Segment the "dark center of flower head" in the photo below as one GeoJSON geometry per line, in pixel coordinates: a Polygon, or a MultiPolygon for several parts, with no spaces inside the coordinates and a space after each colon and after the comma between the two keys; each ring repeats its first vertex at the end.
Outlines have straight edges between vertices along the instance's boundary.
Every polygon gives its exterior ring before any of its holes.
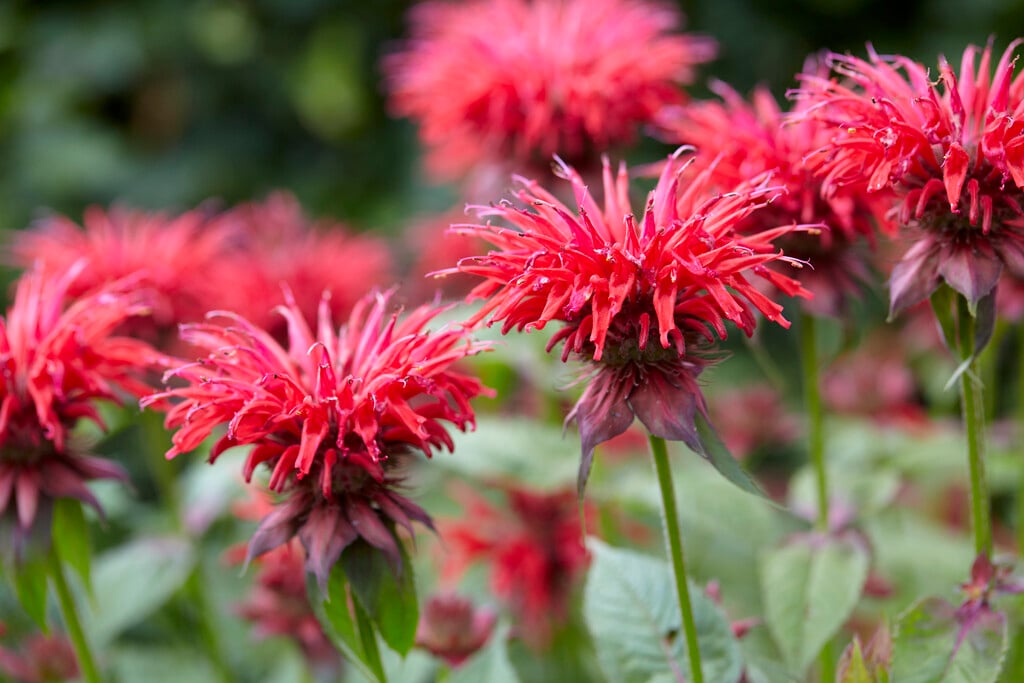
{"type": "Polygon", "coordinates": [[[29,406],[25,408],[15,408],[9,417],[0,451],[0,463],[15,465],[32,465],[57,455],[56,449],[51,439],[46,437],[44,428],[40,423],[33,407],[29,406]]]}
{"type": "Polygon", "coordinates": [[[607,342],[600,362],[605,365],[619,367],[629,365],[650,365],[674,362],[678,362],[680,358],[678,350],[672,346],[665,348],[656,340],[649,340],[642,348],[637,339],[625,339],[615,343],[607,342]]]}

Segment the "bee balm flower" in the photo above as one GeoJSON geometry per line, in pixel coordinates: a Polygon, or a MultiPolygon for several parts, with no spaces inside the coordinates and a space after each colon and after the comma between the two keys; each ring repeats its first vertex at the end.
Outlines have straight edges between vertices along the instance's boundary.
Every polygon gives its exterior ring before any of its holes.
{"type": "Polygon", "coordinates": [[[490,224],[457,226],[457,230],[479,235],[498,248],[484,256],[461,260],[456,270],[484,278],[469,296],[487,300],[475,319],[502,323],[502,331],[542,328],[554,320],[565,324],[552,338],[548,349],[563,343],[562,360],[575,357],[593,364],[589,384],[568,418],[577,420],[582,438],[581,489],[596,445],[624,432],[637,417],[653,436],[683,441],[696,452],[704,452],[694,421],[697,410],[706,416],[706,407],[696,379],[708,361],[704,353],[716,337],[725,338],[727,319],[751,335],[756,323],[755,312],[788,327],[781,306],[760,292],[749,278],[759,278],[794,296],[809,294],[794,280],[765,266],[787,258],[773,248],[771,240],[802,228],[795,224],[740,237],[735,228],[754,211],[768,205],[780,191],[761,185],[747,185],[727,194],[711,192],[708,172],[684,179],[687,164],[678,153],[669,159],[639,221],[629,208],[626,168],[614,176],[607,161],[604,168],[604,208],[593,200],[578,173],[563,164],[562,173],[572,183],[579,209],[575,213],[534,182],[522,180],[517,196],[526,209],[507,203],[478,209],[481,217],[496,217],[514,227],[510,229],[490,224]]]}
{"type": "Polygon", "coordinates": [[[316,333],[309,328],[293,301],[277,310],[288,321],[288,348],[281,347],[267,332],[233,313],[216,313],[226,324],[204,323],[183,327],[185,340],[210,352],[206,358],[168,373],[168,378],[186,383],[146,398],[143,403],[167,408],[166,426],[177,429],[168,457],[192,450],[222,425],[228,428],[212,447],[211,461],[230,446],[252,445],[243,470],[248,481],[259,464],[270,467],[269,488],[285,499],[263,520],[249,544],[249,558],[278,547],[297,534],[306,551],[306,567],[324,587],[330,570],[346,547],[361,538],[399,565],[402,557],[392,526],[397,523],[411,531],[412,520],[431,526],[427,513],[400,493],[399,466],[413,452],[453,447],[445,422],[463,431],[474,425],[474,415],[468,400],[486,391],[478,380],[452,369],[454,363],[485,348],[471,340],[466,328],[425,329],[442,309],[422,306],[403,319],[387,314],[388,294],[365,297],[356,305],[345,327],[333,328],[326,300],[322,303],[316,333]]]}

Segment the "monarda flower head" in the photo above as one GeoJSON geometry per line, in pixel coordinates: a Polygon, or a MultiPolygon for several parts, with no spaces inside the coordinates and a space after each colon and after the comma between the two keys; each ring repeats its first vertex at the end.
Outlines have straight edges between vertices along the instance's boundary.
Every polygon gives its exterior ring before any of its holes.
{"type": "Polygon", "coordinates": [[[387,313],[389,294],[363,297],[340,330],[333,327],[326,299],[321,306],[316,332],[312,331],[292,300],[277,310],[287,320],[289,341],[286,349],[262,329],[233,313],[213,313],[210,322],[183,327],[184,340],[210,352],[206,358],[169,372],[167,379],[185,384],[148,397],[142,403],[167,408],[166,426],[176,429],[168,458],[193,450],[220,426],[228,428],[212,447],[211,461],[232,446],[252,446],[242,472],[248,481],[261,463],[270,467],[269,489],[285,498],[262,522],[248,545],[251,559],[298,536],[306,551],[306,567],[324,587],[330,571],[346,547],[360,539],[381,551],[398,568],[402,555],[394,531],[394,523],[411,531],[412,520],[431,526],[429,515],[400,492],[400,465],[417,450],[428,456],[436,449],[454,447],[445,423],[464,431],[475,424],[469,400],[486,391],[478,380],[451,368],[459,360],[484,349],[460,326],[445,326],[433,332],[426,328],[442,309],[422,306],[403,318],[387,313]]]}
{"type": "MultiPolygon", "coordinates": [[[[881,216],[879,196],[866,193],[862,188],[846,188],[822,195],[822,180],[805,165],[805,157],[822,146],[832,134],[830,128],[813,119],[790,123],[773,95],[763,86],[754,90],[749,101],[723,82],[713,82],[711,87],[721,99],[695,102],[683,107],[666,110],[660,118],[661,136],[675,144],[690,144],[699,148],[698,168],[708,168],[714,182],[723,192],[761,174],[770,174],[772,184],[787,190],[767,208],[754,213],[737,228],[743,235],[788,223],[823,223],[821,231],[803,231],[784,236],[779,244],[788,256],[808,262],[811,267],[799,270],[796,278],[815,295],[804,305],[810,313],[837,316],[843,313],[847,299],[858,294],[860,284],[870,279],[863,246],[873,246],[876,219],[881,216]]],[[[788,116],[800,117],[800,103],[788,116]]]]}
{"type": "Polygon", "coordinates": [[[631,141],[637,127],[650,122],[661,107],[684,101],[679,86],[693,81],[695,65],[712,59],[716,49],[712,39],[672,33],[682,21],[677,10],[669,5],[641,0],[472,0],[468,2],[425,2],[412,10],[412,35],[404,50],[391,56],[384,65],[390,83],[392,111],[418,121],[432,171],[455,177],[481,164],[513,162],[517,171],[557,153],[579,164],[596,151],[631,141]]]}
{"type": "Polygon", "coordinates": [[[60,498],[76,498],[99,509],[99,503],[85,483],[95,479],[127,479],[126,473],[118,464],[80,452],[70,431],[84,418],[103,426],[95,403],[99,400],[119,401],[125,392],[139,396],[152,391],[137,378],[157,364],[159,354],[142,341],[112,335],[129,317],[146,313],[149,309],[140,291],[124,280],[85,297],[70,302],[66,292],[88,263],[84,259],[62,274],[40,268],[24,273],[17,283],[13,303],[0,324],[0,523],[12,530],[13,552],[19,556],[31,537],[48,544],[53,502],[60,498]]]}
{"type": "Polygon", "coordinates": [[[891,273],[890,309],[893,315],[929,297],[943,281],[966,298],[972,307],[994,290],[1004,268],[1020,278],[1024,271],[1024,81],[1014,75],[1016,40],[992,68],[992,48],[966,47],[958,73],[941,57],[936,79],[925,66],[903,56],[880,56],[869,46],[867,60],[848,55],[831,54],[829,58],[837,79],[804,73],[801,88],[791,94],[801,102],[806,116],[832,126],[832,137],[808,161],[821,174],[827,194],[860,186],[871,192],[892,191],[896,196],[891,216],[910,229],[914,242],[891,273]]]}
{"type": "Polygon", "coordinates": [[[711,175],[706,171],[687,179],[681,151],[669,158],[639,220],[635,219],[628,201],[629,182],[624,165],[615,176],[606,160],[604,171],[604,208],[595,203],[578,173],[563,164],[560,172],[572,183],[579,211],[573,212],[535,182],[521,179],[517,197],[526,209],[507,203],[477,209],[481,217],[498,217],[513,229],[489,224],[456,226],[457,230],[478,234],[497,248],[486,255],[462,260],[456,269],[484,278],[469,297],[486,299],[475,319],[502,323],[502,331],[539,329],[554,320],[565,324],[551,339],[548,350],[561,343],[563,361],[573,357],[591,363],[594,371],[584,392],[568,417],[579,424],[582,442],[580,488],[585,483],[595,446],[625,431],[637,416],[653,436],[682,441],[699,453],[705,453],[695,423],[696,413],[708,414],[696,379],[708,361],[705,352],[717,338],[725,338],[727,319],[751,335],[758,313],[787,327],[781,306],[762,293],[749,278],[760,278],[790,295],[809,295],[796,280],[766,267],[772,261],[788,260],[771,246],[774,239],[803,227],[792,224],[746,236],[736,234],[737,225],[778,196],[779,190],[759,184],[746,184],[727,194],[711,192],[711,175]]]}

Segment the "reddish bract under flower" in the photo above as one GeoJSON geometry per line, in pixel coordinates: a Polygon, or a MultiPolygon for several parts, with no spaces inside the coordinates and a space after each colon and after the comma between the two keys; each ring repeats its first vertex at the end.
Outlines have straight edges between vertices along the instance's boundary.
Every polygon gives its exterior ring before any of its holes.
{"type": "Polygon", "coordinates": [[[565,619],[570,598],[590,561],[584,545],[578,500],[571,492],[542,493],[506,485],[503,489],[507,507],[499,507],[467,488],[458,490],[457,496],[465,509],[461,519],[444,523],[441,530],[448,552],[444,574],[451,579],[459,577],[471,563],[481,561],[490,564],[491,586],[495,596],[502,600],[518,622],[517,634],[532,647],[540,649],[548,644],[556,626],[565,619]]]}
{"type": "Polygon", "coordinates": [[[829,80],[815,74],[803,74],[801,88],[792,94],[804,104],[805,116],[833,126],[832,139],[812,156],[809,162],[823,175],[826,192],[859,186],[871,191],[894,190],[897,201],[892,213],[902,224],[920,228],[921,235],[893,271],[891,279],[891,307],[894,314],[928,297],[944,281],[974,304],[994,290],[1004,266],[1018,277],[1024,274],[1024,80],[1013,76],[1017,40],[1002,55],[992,75],[992,47],[968,46],[963,55],[959,77],[945,59],[940,57],[938,82],[932,80],[926,67],[903,56],[880,56],[869,47],[868,61],[848,55],[829,55],[834,70],[843,80],[829,80]]]}
{"type": "Polygon", "coordinates": [[[451,667],[459,666],[486,644],[495,626],[497,615],[488,608],[477,608],[469,599],[453,593],[445,593],[432,596],[425,604],[416,635],[416,645],[444,660],[451,667]]]}
{"type": "Polygon", "coordinates": [[[49,537],[49,513],[55,498],[73,497],[100,508],[85,482],[96,478],[127,478],[121,467],[112,462],[78,453],[69,441],[72,428],[83,418],[103,426],[94,402],[101,399],[119,401],[124,391],[139,396],[152,390],[137,378],[158,363],[158,353],[141,341],[112,335],[112,331],[131,317],[149,311],[142,294],[125,281],[68,304],[67,291],[88,263],[84,259],[60,275],[39,268],[24,274],[18,282],[13,303],[0,323],[0,516],[16,511],[14,553],[18,553],[40,518],[39,532],[49,537]]]}
{"type": "Polygon", "coordinates": [[[65,217],[57,216],[41,220],[32,230],[16,233],[12,250],[15,263],[26,268],[39,261],[51,273],[65,273],[73,264],[84,258],[89,263],[68,286],[68,296],[78,297],[125,277],[134,276],[151,291],[151,316],[133,321],[132,333],[162,342],[177,338],[177,324],[202,320],[207,311],[223,306],[223,288],[214,277],[233,243],[231,232],[211,222],[205,212],[197,209],[174,217],[117,207],[107,210],[92,206],[85,211],[81,227],[65,217]]]}
{"type": "Polygon", "coordinates": [[[282,318],[274,313],[276,305],[283,303],[282,285],[286,285],[304,319],[315,320],[325,292],[330,292],[329,307],[333,319],[344,319],[369,289],[390,282],[391,258],[387,245],[382,240],[366,235],[356,235],[342,225],[328,221],[313,222],[306,217],[301,206],[294,196],[286,192],[275,192],[262,201],[239,205],[219,217],[215,223],[240,237],[238,247],[218,266],[216,279],[221,290],[221,303],[215,309],[233,311],[260,327],[267,330],[282,343],[287,339],[287,330],[282,318]]]}
{"type": "Polygon", "coordinates": [[[390,82],[392,111],[417,120],[432,170],[450,176],[461,174],[482,163],[513,163],[516,170],[557,153],[578,163],[588,155],[631,140],[638,126],[650,122],[659,108],[685,100],[679,86],[694,81],[694,66],[713,58],[716,44],[708,38],[671,33],[682,23],[678,11],[669,5],[639,0],[473,0],[469,2],[425,2],[414,9],[411,19],[413,35],[404,51],[391,56],[384,64],[390,82]]]}
{"type": "Polygon", "coordinates": [[[477,379],[452,369],[453,363],[486,347],[471,340],[468,330],[450,325],[432,333],[425,328],[443,309],[423,306],[402,319],[387,313],[389,295],[371,295],[359,301],[345,326],[334,329],[326,301],[322,303],[315,335],[293,301],[277,310],[287,320],[289,344],[285,350],[268,333],[233,313],[217,313],[227,324],[208,323],[185,326],[181,333],[188,342],[211,352],[208,357],[167,374],[187,384],[143,399],[143,404],[167,408],[166,427],[177,428],[168,457],[192,450],[223,424],[228,428],[211,449],[211,461],[230,446],[253,445],[243,469],[247,481],[261,462],[271,467],[269,489],[289,495],[262,523],[248,546],[252,558],[298,536],[307,550],[307,568],[324,586],[330,570],[346,546],[361,538],[384,553],[396,565],[400,564],[400,549],[389,522],[411,529],[412,520],[431,525],[426,512],[398,493],[396,468],[412,450],[430,456],[434,449],[454,447],[445,422],[463,431],[475,425],[469,400],[486,391],[477,379]]]}
{"type": "MultiPolygon", "coordinates": [[[[790,123],[767,88],[756,88],[748,101],[725,83],[713,82],[712,88],[722,99],[694,102],[685,107],[666,110],[660,118],[663,137],[673,144],[692,144],[700,150],[696,165],[712,174],[712,182],[723,192],[741,185],[748,179],[770,173],[771,183],[787,190],[768,207],[751,215],[737,228],[743,235],[788,223],[823,224],[822,231],[804,232],[783,237],[779,242],[787,256],[809,262],[811,267],[802,269],[796,277],[815,295],[804,305],[812,314],[841,315],[846,298],[858,294],[859,284],[868,280],[868,268],[863,255],[857,251],[863,241],[873,247],[875,220],[882,217],[881,197],[856,188],[837,190],[823,196],[821,179],[805,165],[805,156],[827,143],[832,131],[815,119],[790,123]]],[[[800,102],[789,117],[801,115],[800,102]]]]}
{"type": "Polygon", "coordinates": [[[517,197],[528,209],[507,203],[477,209],[481,217],[499,217],[516,229],[488,225],[459,225],[456,230],[479,235],[498,248],[484,256],[462,260],[455,270],[485,278],[469,297],[487,299],[473,321],[502,322],[502,331],[542,328],[552,320],[566,323],[551,339],[549,349],[563,343],[562,360],[573,356],[596,363],[593,378],[569,417],[578,421],[582,439],[581,490],[586,478],[595,446],[625,431],[637,416],[654,436],[685,442],[696,451],[704,452],[693,420],[697,411],[707,414],[696,379],[707,361],[696,353],[726,335],[726,319],[751,335],[756,323],[755,311],[787,327],[781,306],[762,293],[747,277],[758,277],[790,295],[810,295],[797,281],[765,266],[773,261],[791,261],[773,248],[773,239],[808,227],[792,224],[743,236],[736,235],[737,225],[778,197],[779,190],[759,184],[746,184],[727,194],[714,193],[707,170],[685,179],[686,164],[678,153],[668,160],[639,222],[630,211],[625,165],[614,178],[607,161],[604,168],[604,208],[599,208],[575,170],[563,165],[562,172],[572,183],[579,208],[576,214],[537,184],[523,179],[517,197]]]}

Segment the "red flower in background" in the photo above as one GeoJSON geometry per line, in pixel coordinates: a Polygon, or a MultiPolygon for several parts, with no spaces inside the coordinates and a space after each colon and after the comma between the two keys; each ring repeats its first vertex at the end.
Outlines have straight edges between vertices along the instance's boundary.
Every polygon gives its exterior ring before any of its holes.
{"type": "Polygon", "coordinates": [[[479,235],[498,248],[486,255],[462,260],[456,270],[484,278],[470,296],[486,300],[475,319],[502,323],[502,331],[542,328],[551,320],[565,323],[552,337],[548,349],[563,343],[562,360],[575,356],[594,365],[588,386],[567,419],[578,421],[582,443],[580,487],[584,485],[596,445],[624,432],[637,417],[654,436],[683,441],[695,451],[704,453],[694,420],[697,412],[708,414],[696,379],[708,361],[703,353],[717,337],[725,338],[727,319],[751,335],[756,322],[755,312],[788,327],[780,306],[760,292],[748,278],[759,278],[794,296],[809,294],[794,280],[765,266],[774,261],[791,261],[773,248],[773,239],[803,228],[793,224],[740,237],[736,226],[779,196],[779,190],[759,184],[746,184],[727,194],[713,193],[708,171],[686,178],[687,165],[677,154],[669,159],[639,221],[630,210],[625,165],[614,178],[607,162],[604,169],[604,208],[599,207],[575,171],[563,165],[562,173],[572,183],[579,208],[575,213],[534,182],[523,180],[516,196],[527,209],[507,203],[478,209],[480,217],[498,217],[514,229],[487,224],[455,226],[459,231],[479,235]]]}
{"type": "MultiPolygon", "coordinates": [[[[771,183],[787,190],[769,206],[745,219],[738,229],[743,235],[789,223],[822,223],[827,230],[794,233],[778,240],[786,255],[809,263],[811,267],[800,270],[796,277],[815,296],[803,305],[817,315],[841,315],[847,298],[858,294],[860,284],[870,279],[865,255],[858,251],[864,242],[873,247],[876,218],[881,218],[880,198],[857,188],[838,189],[823,196],[821,179],[804,164],[805,157],[826,143],[832,131],[819,122],[807,119],[789,124],[773,95],[764,87],[755,89],[749,101],[723,82],[714,82],[711,87],[722,99],[694,102],[685,107],[666,110],[661,117],[662,136],[674,144],[693,144],[700,151],[696,164],[710,173],[714,184],[724,192],[762,174],[770,174],[771,183]]],[[[800,102],[790,116],[800,117],[800,102]]]]}
{"type": "Polygon", "coordinates": [[[274,313],[275,306],[284,303],[281,285],[286,285],[304,319],[315,320],[325,292],[330,292],[329,307],[333,319],[344,319],[368,290],[391,280],[391,257],[386,243],[378,238],[354,234],[342,225],[326,221],[315,223],[308,219],[294,196],[285,192],[275,192],[262,201],[239,205],[220,216],[217,221],[239,236],[240,246],[218,268],[222,302],[216,308],[236,312],[284,343],[287,332],[282,318],[274,313]]]}
{"type": "Polygon", "coordinates": [[[678,11],[670,5],[636,0],[473,0],[469,2],[425,2],[411,12],[412,36],[403,51],[391,56],[384,64],[390,82],[392,111],[418,121],[432,170],[448,176],[459,175],[483,163],[515,163],[515,168],[559,154],[574,161],[585,161],[588,155],[631,140],[637,127],[650,122],[659,108],[685,100],[679,86],[694,81],[694,66],[713,58],[716,44],[708,38],[672,33],[682,22],[678,11]]]}
{"type": "Polygon", "coordinates": [[[828,56],[840,80],[804,73],[801,88],[794,93],[804,107],[805,116],[832,126],[832,138],[809,159],[821,175],[827,192],[860,187],[872,192],[893,190],[896,198],[892,214],[901,224],[914,227],[914,243],[893,270],[890,282],[891,311],[895,314],[929,297],[943,280],[974,305],[993,291],[1004,268],[1020,278],[1024,273],[1024,80],[1013,76],[1015,41],[991,70],[992,47],[968,46],[962,57],[959,76],[944,58],[940,58],[938,79],[933,81],[926,67],[903,56],[880,56],[869,46],[868,60],[835,54],[828,56]]]}
{"type": "Polygon", "coordinates": [[[490,583],[495,596],[503,601],[518,623],[517,634],[533,647],[542,649],[550,640],[554,628],[566,618],[569,601],[590,561],[585,548],[578,499],[572,492],[541,493],[511,486],[501,486],[507,506],[499,507],[468,488],[458,490],[457,496],[465,511],[459,519],[445,522],[440,529],[447,549],[444,572],[449,579],[456,579],[474,562],[484,562],[490,565],[490,583]]]}
{"type": "Polygon", "coordinates": [[[210,275],[217,272],[234,241],[230,231],[212,223],[205,211],[195,210],[176,216],[138,211],[117,207],[107,210],[92,206],[85,210],[82,227],[60,215],[41,220],[32,230],[16,232],[12,249],[14,263],[25,268],[39,262],[51,273],[63,273],[84,257],[88,264],[67,287],[69,296],[78,297],[125,277],[134,276],[151,292],[151,316],[132,320],[131,333],[161,342],[177,339],[177,324],[202,320],[207,311],[222,306],[224,288],[210,275]]]}
{"type": "Polygon", "coordinates": [[[111,334],[129,318],[149,311],[142,293],[125,280],[70,303],[66,293],[89,262],[83,259],[61,275],[40,268],[25,273],[18,282],[12,304],[0,324],[0,517],[14,517],[14,553],[18,555],[31,535],[41,534],[48,539],[53,500],[66,497],[75,498],[99,508],[99,503],[84,483],[97,478],[127,479],[126,473],[114,462],[80,453],[73,442],[71,431],[82,418],[102,425],[95,402],[103,399],[117,402],[125,391],[140,396],[152,390],[137,378],[157,363],[158,354],[144,342],[111,334]]]}
{"type": "Polygon", "coordinates": [[[361,538],[399,565],[402,558],[392,524],[410,529],[413,520],[431,526],[429,515],[399,492],[399,465],[416,450],[430,456],[434,449],[453,447],[445,422],[463,431],[474,426],[474,415],[468,400],[486,391],[478,380],[453,369],[451,365],[485,347],[472,341],[466,328],[446,326],[432,332],[426,328],[443,309],[421,306],[402,319],[387,313],[389,295],[371,295],[358,302],[345,327],[334,329],[326,300],[322,305],[315,334],[293,301],[277,310],[287,320],[289,344],[285,349],[266,332],[238,315],[219,313],[225,324],[211,322],[183,327],[185,340],[210,352],[206,358],[168,373],[168,378],[186,383],[144,399],[143,404],[167,408],[166,426],[176,430],[168,457],[192,450],[222,425],[228,428],[211,449],[211,462],[228,447],[252,445],[243,473],[248,481],[259,464],[266,463],[271,470],[269,489],[287,496],[262,522],[248,545],[250,559],[299,536],[307,554],[306,567],[324,587],[330,570],[346,547],[361,538]]]}
{"type": "Polygon", "coordinates": [[[498,616],[491,609],[476,607],[470,599],[453,593],[443,593],[432,596],[425,604],[416,635],[416,645],[437,657],[444,659],[450,667],[459,666],[486,644],[492,633],[498,616]]]}
{"type": "MultiPolygon", "coordinates": [[[[9,678],[3,679],[19,683],[43,683],[76,680],[80,674],[73,648],[66,636],[52,633],[48,635],[40,634],[33,634],[25,638],[12,649],[0,646],[0,672],[9,678]]],[[[0,622],[0,636],[6,635],[4,625],[0,622]]]]}

